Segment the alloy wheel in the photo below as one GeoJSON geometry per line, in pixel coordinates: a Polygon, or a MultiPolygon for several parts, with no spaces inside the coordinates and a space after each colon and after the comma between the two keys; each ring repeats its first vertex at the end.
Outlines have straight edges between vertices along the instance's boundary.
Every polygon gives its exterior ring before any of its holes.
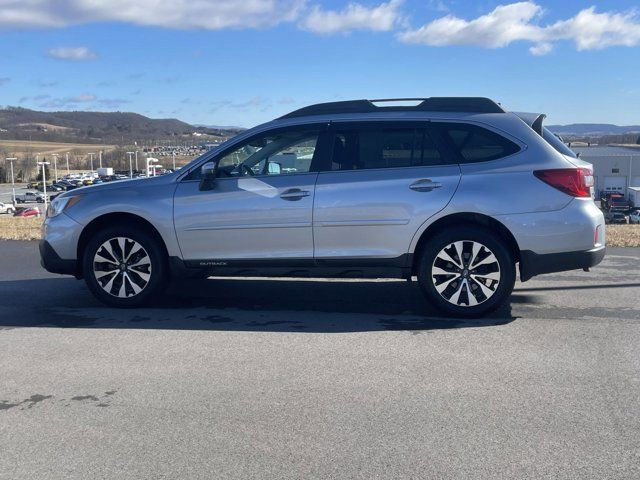
{"type": "Polygon", "coordinates": [[[115,237],[104,242],[97,250],[93,259],[93,272],[99,286],[110,295],[120,298],[128,298],[138,295],[148,284],[151,277],[151,260],[148,253],[141,244],[131,238],[123,237],[115,237]]]}
{"type": "Polygon", "coordinates": [[[496,255],[482,243],[469,240],[461,240],[449,244],[442,248],[436,256],[432,265],[431,273],[433,285],[440,296],[448,302],[459,307],[473,307],[485,302],[495,294],[500,283],[501,275],[500,266],[496,255]]]}

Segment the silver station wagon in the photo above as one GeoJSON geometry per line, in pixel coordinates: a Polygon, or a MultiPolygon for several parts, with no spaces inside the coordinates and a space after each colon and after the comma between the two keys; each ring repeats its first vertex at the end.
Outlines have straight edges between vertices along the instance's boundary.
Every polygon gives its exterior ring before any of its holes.
{"type": "Polygon", "coordinates": [[[521,282],[543,273],[588,268],[600,262],[605,254],[605,219],[592,200],[593,170],[543,126],[544,114],[509,113],[489,98],[435,98],[343,101],[308,106],[244,132],[170,175],[91,186],[64,193],[50,203],[40,246],[43,267],[50,271],[83,278],[94,295],[109,306],[133,307],[154,301],[170,279],[185,276],[267,276],[345,278],[416,278],[428,301],[449,316],[475,316],[484,314],[507,302],[515,283],[518,268],[521,282]]]}

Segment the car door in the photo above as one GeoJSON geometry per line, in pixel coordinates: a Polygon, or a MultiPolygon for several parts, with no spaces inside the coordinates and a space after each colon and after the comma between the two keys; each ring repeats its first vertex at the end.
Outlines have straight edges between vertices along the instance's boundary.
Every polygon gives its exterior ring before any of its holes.
{"type": "Polygon", "coordinates": [[[380,122],[354,123],[345,122],[332,125],[331,162],[319,174],[317,182],[313,225],[316,262],[322,263],[359,259],[397,259],[401,262],[405,259],[413,236],[424,222],[446,206],[454,194],[460,179],[460,169],[456,162],[444,152],[427,127],[428,123],[401,122],[385,123],[380,122]]]}
{"type": "Polygon", "coordinates": [[[312,209],[317,171],[313,168],[322,154],[321,142],[327,142],[325,128],[319,124],[273,130],[253,137],[218,154],[214,160],[217,164],[217,178],[211,190],[201,190],[200,185],[199,170],[190,173],[177,187],[174,199],[174,223],[177,237],[184,259],[201,266],[214,265],[233,265],[226,261],[218,263],[214,261],[235,259],[252,260],[313,259],[312,209]]]}

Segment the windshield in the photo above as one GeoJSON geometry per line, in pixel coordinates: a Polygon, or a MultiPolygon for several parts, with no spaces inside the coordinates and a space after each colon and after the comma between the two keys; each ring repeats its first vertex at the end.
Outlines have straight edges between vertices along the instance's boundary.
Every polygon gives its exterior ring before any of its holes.
{"type": "Polygon", "coordinates": [[[547,127],[543,127],[543,133],[542,137],[556,150],[560,153],[564,155],[569,156],[573,158],[578,158],[575,152],[574,152],[562,142],[563,141],[550,131],[547,127]]]}

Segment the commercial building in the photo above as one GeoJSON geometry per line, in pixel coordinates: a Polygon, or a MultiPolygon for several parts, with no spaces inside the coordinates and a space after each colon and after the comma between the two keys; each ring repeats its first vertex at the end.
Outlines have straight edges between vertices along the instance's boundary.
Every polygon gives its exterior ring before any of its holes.
{"type": "Polygon", "coordinates": [[[594,177],[596,194],[605,191],[615,191],[627,195],[629,187],[640,187],[640,148],[611,146],[602,146],[578,147],[571,146],[572,150],[580,154],[580,158],[594,165],[594,177]]]}

